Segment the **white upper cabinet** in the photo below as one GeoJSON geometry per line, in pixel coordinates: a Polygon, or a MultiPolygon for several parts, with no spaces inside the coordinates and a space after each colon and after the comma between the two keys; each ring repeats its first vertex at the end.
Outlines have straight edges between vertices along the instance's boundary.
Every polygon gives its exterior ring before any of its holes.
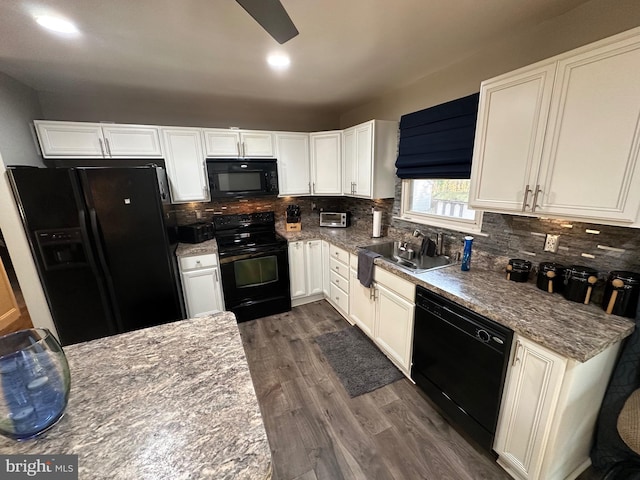
{"type": "Polygon", "coordinates": [[[297,133],[279,132],[275,134],[277,164],[278,168],[279,196],[300,195],[310,195],[311,191],[310,168],[309,133],[297,133]]]}
{"type": "Polygon", "coordinates": [[[158,128],[150,126],[108,124],[76,122],[42,121],[35,120],[34,124],[42,153],[45,158],[161,158],[163,154],[159,137],[158,128]]]}
{"type": "Polygon", "coordinates": [[[475,209],[521,211],[532,197],[531,188],[535,185],[542,153],[542,147],[547,120],[556,65],[552,62],[529,69],[521,70],[482,83],[472,165],[470,201],[475,209]]]}
{"type": "Polygon", "coordinates": [[[210,197],[204,152],[202,144],[201,130],[196,128],[188,128],[170,127],[161,129],[165,153],[165,163],[169,180],[172,197],[172,203],[180,203],[202,201],[209,201],[210,197]]]}
{"type": "Polygon", "coordinates": [[[273,158],[275,150],[274,145],[273,133],[266,131],[238,130],[220,129],[204,129],[206,157],[254,157],[273,158]]]}
{"type": "Polygon", "coordinates": [[[635,29],[482,83],[471,179],[470,203],[473,208],[502,212],[514,212],[569,218],[597,220],[603,223],[628,224],[637,220],[640,204],[640,171],[638,158],[640,149],[640,42],[640,29],[635,29]]]}
{"type": "Polygon", "coordinates": [[[343,194],[363,198],[393,198],[395,193],[395,162],[397,155],[398,131],[398,122],[372,120],[344,130],[343,135],[343,177],[342,184],[343,194]]]}
{"type": "Polygon", "coordinates": [[[342,195],[341,168],[342,170],[342,131],[330,131],[326,132],[310,133],[311,153],[311,191],[312,195],[342,195]]]}

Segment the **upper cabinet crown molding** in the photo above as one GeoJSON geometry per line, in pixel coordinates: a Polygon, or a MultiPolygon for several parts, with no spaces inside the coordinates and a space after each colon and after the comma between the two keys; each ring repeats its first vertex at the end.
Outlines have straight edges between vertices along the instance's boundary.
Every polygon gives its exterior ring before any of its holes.
{"type": "Polygon", "coordinates": [[[140,125],[127,125],[99,123],[48,121],[35,120],[34,124],[42,153],[44,158],[162,158],[163,154],[157,127],[140,125]]]}
{"type": "Polygon", "coordinates": [[[251,157],[274,158],[275,154],[273,132],[265,131],[228,129],[203,129],[205,140],[205,151],[207,157],[233,158],[238,157],[251,157]]]}
{"type": "Polygon", "coordinates": [[[482,84],[471,177],[470,204],[473,208],[491,211],[587,220],[616,225],[638,224],[640,207],[640,81],[640,27],[481,83],[482,84]]]}

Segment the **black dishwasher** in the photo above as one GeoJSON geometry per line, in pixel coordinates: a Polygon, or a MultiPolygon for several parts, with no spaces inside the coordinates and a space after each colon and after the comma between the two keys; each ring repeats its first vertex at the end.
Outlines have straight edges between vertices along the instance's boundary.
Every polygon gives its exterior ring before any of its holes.
{"type": "Polygon", "coordinates": [[[513,335],[512,330],[496,323],[462,306],[418,286],[416,292],[415,324],[414,328],[412,378],[453,423],[459,426],[482,447],[491,450],[495,433],[503,387],[513,335]]]}

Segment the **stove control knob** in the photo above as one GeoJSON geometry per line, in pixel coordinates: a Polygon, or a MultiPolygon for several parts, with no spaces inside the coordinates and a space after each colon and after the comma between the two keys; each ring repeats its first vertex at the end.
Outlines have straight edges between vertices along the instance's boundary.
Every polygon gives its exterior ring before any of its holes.
{"type": "Polygon", "coordinates": [[[490,341],[491,337],[489,333],[486,330],[482,329],[478,329],[476,332],[476,337],[482,341],[482,342],[487,343],[490,341]]]}

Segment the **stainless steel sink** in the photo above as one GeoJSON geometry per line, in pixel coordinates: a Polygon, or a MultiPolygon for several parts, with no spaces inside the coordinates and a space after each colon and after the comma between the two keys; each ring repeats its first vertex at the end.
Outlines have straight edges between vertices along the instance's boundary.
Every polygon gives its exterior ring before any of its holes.
{"type": "Polygon", "coordinates": [[[445,267],[453,264],[454,262],[450,257],[442,255],[430,257],[425,255],[420,255],[420,245],[411,243],[399,242],[396,241],[360,247],[379,254],[384,258],[384,259],[397,265],[413,273],[421,273],[426,271],[445,267]]]}

